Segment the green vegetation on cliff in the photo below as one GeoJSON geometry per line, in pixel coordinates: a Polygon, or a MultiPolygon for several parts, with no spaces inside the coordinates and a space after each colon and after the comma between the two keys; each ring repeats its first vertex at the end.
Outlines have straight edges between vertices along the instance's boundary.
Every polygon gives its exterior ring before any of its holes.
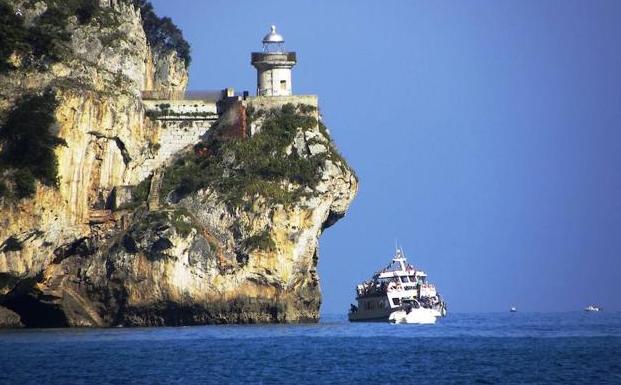
{"type": "Polygon", "coordinates": [[[152,5],[148,0],[125,0],[141,9],[143,27],[150,46],[157,49],[160,49],[166,52],[175,51],[180,58],[184,60],[186,67],[190,65],[191,61],[190,46],[184,37],[182,32],[169,17],[160,17],[156,14],[152,5]]]}
{"type": "Polygon", "coordinates": [[[228,127],[220,122],[212,129],[212,133],[207,140],[197,145],[194,152],[181,157],[171,166],[165,170],[162,186],[162,197],[169,196],[174,201],[194,192],[207,187],[214,189],[230,206],[237,207],[244,203],[244,198],[259,195],[274,203],[289,204],[304,194],[307,187],[312,189],[320,182],[322,165],[331,155],[330,151],[314,155],[307,154],[301,155],[292,147],[295,139],[299,132],[309,131],[317,126],[317,120],[313,117],[301,112],[299,108],[289,104],[279,109],[259,112],[263,120],[260,131],[249,138],[230,137],[226,135],[228,127]]]}
{"type": "Polygon", "coordinates": [[[255,250],[272,251],[276,249],[276,245],[274,241],[271,237],[270,232],[267,228],[264,231],[258,234],[251,236],[243,241],[242,246],[245,250],[251,251],[255,250]]]}
{"type": "Polygon", "coordinates": [[[42,184],[49,186],[58,186],[58,161],[54,152],[55,147],[66,143],[52,133],[52,129],[55,122],[54,112],[57,106],[57,102],[53,92],[49,91],[41,95],[26,95],[17,102],[16,106],[9,114],[5,122],[0,128],[0,196],[7,196],[14,195],[19,199],[32,196],[35,191],[35,180],[39,180],[42,184]],[[12,190],[9,186],[13,186],[12,190]]]}
{"type": "Polygon", "coordinates": [[[18,14],[16,9],[6,0],[0,0],[0,52],[0,73],[14,69],[14,65],[10,59],[12,54],[16,53],[27,58],[26,64],[33,64],[28,62],[46,60],[53,62],[59,61],[66,54],[71,36],[67,29],[69,17],[75,15],[80,24],[88,24],[99,12],[99,4],[97,0],[70,0],[56,1],[50,0],[46,1],[47,9],[28,26],[25,25],[23,16],[18,14]]]}
{"type": "MultiPolygon", "coordinates": [[[[63,59],[70,51],[71,32],[68,26],[70,17],[76,16],[78,24],[86,25],[102,14],[104,10],[100,6],[98,0],[44,0],[47,9],[39,16],[32,20],[32,25],[26,25],[23,14],[20,15],[12,3],[7,0],[0,0],[0,73],[5,73],[16,68],[16,64],[11,57],[15,53],[24,59],[21,65],[31,66],[48,62],[54,63],[63,59]]],[[[124,0],[141,9],[143,27],[149,43],[152,47],[166,52],[173,51],[189,65],[191,60],[189,43],[184,39],[182,31],[167,17],[160,18],[155,13],[152,4],[145,0],[124,0]]],[[[112,20],[107,17],[100,20],[112,20]]]]}

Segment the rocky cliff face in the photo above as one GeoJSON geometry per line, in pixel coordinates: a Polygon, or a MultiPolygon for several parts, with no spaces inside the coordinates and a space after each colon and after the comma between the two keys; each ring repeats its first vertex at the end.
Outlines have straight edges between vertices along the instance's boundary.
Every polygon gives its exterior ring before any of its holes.
{"type": "MultiPolygon", "coordinates": [[[[17,101],[25,94],[36,94],[51,88],[57,93],[54,133],[66,143],[54,149],[58,162],[58,188],[37,183],[34,197],[17,200],[1,198],[2,222],[0,229],[0,304],[8,326],[107,326],[170,325],[233,322],[293,322],[317,320],[320,302],[319,282],[316,271],[318,238],[322,230],[344,215],[357,190],[357,181],[349,167],[336,154],[328,136],[313,117],[302,127],[288,127],[294,134],[282,159],[308,159],[314,183],[308,186],[285,177],[254,192],[245,185],[258,181],[233,178],[244,166],[244,160],[223,150],[232,144],[205,143],[202,148],[220,147],[217,160],[199,160],[204,163],[218,164],[218,177],[188,191],[183,183],[194,180],[195,174],[181,174],[181,183],[170,175],[180,176],[173,166],[152,171],[165,179],[162,185],[140,180],[156,149],[162,128],[146,119],[140,92],[147,90],[174,92],[184,91],[188,78],[185,63],[174,51],[149,47],[138,9],[124,1],[101,1],[102,11],[85,24],[70,16],[67,28],[71,36],[61,60],[34,62],[31,57],[17,52],[11,56],[12,70],[0,76],[0,122],[4,121],[17,101]],[[126,207],[110,207],[120,186],[136,186],[134,202],[126,207]],[[304,194],[290,195],[286,202],[272,199],[270,192],[277,184],[282,191],[304,190],[304,194]],[[145,189],[159,202],[157,210],[143,202],[145,189]],[[232,204],[227,188],[245,192],[232,204]],[[108,208],[104,219],[95,217],[108,208]],[[229,184],[229,178],[239,184],[229,184]]],[[[26,25],[35,23],[48,10],[49,2],[17,1],[12,6],[21,10],[26,25]]],[[[179,161],[196,155],[191,148],[177,155],[179,161]]],[[[254,139],[236,138],[239,147],[254,139]]],[[[296,111],[301,117],[309,112],[296,111]]]]}

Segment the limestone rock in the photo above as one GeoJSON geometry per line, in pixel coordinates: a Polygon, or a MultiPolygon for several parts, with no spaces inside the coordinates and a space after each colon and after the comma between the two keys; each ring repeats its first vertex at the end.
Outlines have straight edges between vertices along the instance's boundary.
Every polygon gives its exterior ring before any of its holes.
{"type": "Polygon", "coordinates": [[[20,318],[18,314],[4,307],[0,306],[0,328],[20,328],[24,326],[21,322],[20,318]]]}
{"type": "MultiPolygon", "coordinates": [[[[158,202],[158,149],[165,127],[146,118],[141,93],[146,90],[183,93],[189,79],[185,64],[174,52],[162,52],[149,48],[137,9],[122,0],[102,0],[108,16],[85,25],[69,24],[72,36],[66,58],[56,63],[33,69],[23,65],[0,78],[0,124],[18,99],[24,94],[41,92],[50,86],[58,91],[54,130],[67,144],[54,150],[58,160],[59,188],[38,185],[34,198],[11,203],[0,197],[0,304],[14,313],[0,309],[0,318],[6,318],[12,326],[41,327],[92,327],[176,325],[213,323],[302,322],[318,320],[321,300],[317,267],[319,234],[343,216],[357,191],[357,179],[343,160],[327,159],[320,164],[320,181],[289,205],[275,204],[259,196],[246,196],[241,207],[233,208],[226,203],[225,194],[208,186],[155,209],[158,205],[131,206],[130,186],[143,186],[150,199],[158,202]]],[[[326,154],[330,149],[330,139],[316,127],[297,137],[289,149],[304,157],[326,154]]],[[[31,22],[46,9],[44,0],[29,7],[23,2],[26,18],[31,22]]],[[[229,158],[226,167],[237,167],[235,158],[229,158]]]]}

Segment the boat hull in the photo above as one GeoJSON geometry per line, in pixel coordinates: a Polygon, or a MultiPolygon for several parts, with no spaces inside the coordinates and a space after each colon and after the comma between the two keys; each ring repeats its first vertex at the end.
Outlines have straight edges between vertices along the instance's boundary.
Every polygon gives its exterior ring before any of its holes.
{"type": "MultiPolygon", "coordinates": [[[[391,313],[402,309],[400,306],[395,308],[388,308],[365,310],[358,310],[354,312],[348,312],[348,320],[351,322],[388,322],[390,317],[391,313]]],[[[446,309],[443,307],[438,309],[428,309],[430,313],[434,316],[438,318],[446,316],[446,309]]]]}
{"type": "Polygon", "coordinates": [[[410,309],[409,312],[405,310],[398,310],[394,312],[390,315],[389,320],[391,323],[400,324],[435,324],[437,318],[436,313],[440,313],[432,309],[420,308],[416,309],[410,309]]]}
{"type": "Polygon", "coordinates": [[[351,312],[347,315],[350,322],[388,322],[390,314],[396,309],[384,308],[386,309],[363,310],[359,310],[355,312],[351,312]]]}

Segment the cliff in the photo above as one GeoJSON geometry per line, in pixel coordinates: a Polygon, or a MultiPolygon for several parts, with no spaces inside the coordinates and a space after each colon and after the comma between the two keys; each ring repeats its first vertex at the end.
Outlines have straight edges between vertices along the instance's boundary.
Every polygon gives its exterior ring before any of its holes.
{"type": "Polygon", "coordinates": [[[235,119],[248,123],[252,135],[240,135],[230,116],[223,116],[199,143],[184,149],[165,162],[156,161],[165,127],[147,117],[141,96],[144,91],[179,93],[186,89],[189,54],[176,29],[156,18],[142,1],[142,12],[132,1],[72,1],[61,10],[55,1],[0,1],[4,10],[0,37],[13,36],[14,42],[3,46],[0,69],[0,205],[2,216],[0,231],[0,319],[0,325],[36,327],[73,326],[133,326],[244,322],[296,322],[317,320],[321,300],[317,272],[318,238],[323,230],[344,215],[357,190],[357,181],[347,163],[338,155],[313,106],[287,104],[269,107],[250,103],[235,107],[235,119]],[[174,36],[163,45],[153,38],[163,31],[174,36]]]}

